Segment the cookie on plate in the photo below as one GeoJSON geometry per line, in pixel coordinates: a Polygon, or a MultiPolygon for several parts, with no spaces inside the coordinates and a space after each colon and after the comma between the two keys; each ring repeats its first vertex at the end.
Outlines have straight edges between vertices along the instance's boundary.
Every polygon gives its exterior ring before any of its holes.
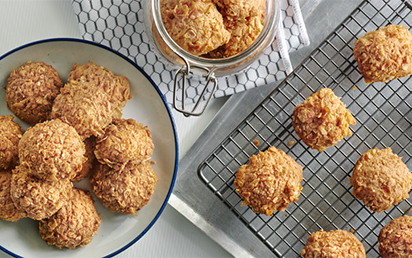
{"type": "Polygon", "coordinates": [[[39,229],[40,235],[49,245],[53,245],[59,248],[67,247],[68,248],[73,249],[79,246],[82,247],[90,243],[94,235],[96,235],[101,222],[101,218],[96,209],[90,192],[74,188],[73,187],[70,199],[67,202],[61,209],[51,216],[39,221],[39,229]]]}
{"type": "Polygon", "coordinates": [[[150,159],[154,149],[154,146],[152,141],[151,134],[147,127],[139,123],[132,119],[114,119],[113,122],[104,129],[104,134],[97,137],[96,142],[95,154],[96,158],[100,163],[105,164],[118,170],[121,170],[129,161],[140,162],[150,159]]]}
{"type": "Polygon", "coordinates": [[[93,191],[102,202],[105,207],[114,212],[137,215],[136,212],[138,211],[149,202],[151,196],[154,192],[158,179],[156,174],[151,165],[150,161],[146,161],[142,162],[128,162],[122,170],[116,170],[105,164],[98,163],[94,166],[91,181],[93,191]]]}
{"type": "Polygon", "coordinates": [[[237,171],[234,183],[236,190],[242,199],[242,206],[248,205],[252,208],[254,212],[271,216],[275,210],[284,211],[289,204],[297,201],[302,188],[301,183],[303,179],[303,168],[294,159],[281,150],[274,147],[269,147],[266,151],[261,152],[249,158],[249,163],[240,167],[237,171]]]}
{"type": "Polygon", "coordinates": [[[18,144],[22,135],[22,129],[20,125],[13,121],[14,118],[11,114],[6,116],[0,116],[0,169],[13,169],[18,163],[18,144]]]}
{"type": "Polygon", "coordinates": [[[5,86],[7,107],[19,118],[27,123],[32,124],[44,121],[47,119],[51,111],[54,100],[60,92],[60,89],[63,85],[57,71],[53,67],[42,62],[28,62],[21,66],[16,70],[13,70],[8,80],[8,84],[5,86]]]}
{"type": "Polygon", "coordinates": [[[74,128],[58,119],[41,122],[28,129],[23,135],[19,143],[19,155],[20,163],[30,168],[30,172],[40,179],[53,181],[69,179],[73,179],[82,168],[82,164],[87,159],[84,157],[85,151],[85,147],[80,137],[74,128]]]}
{"type": "Polygon", "coordinates": [[[18,165],[13,172],[11,181],[10,194],[14,203],[18,209],[20,209],[26,212],[27,216],[35,220],[40,220],[49,217],[59,210],[64,205],[65,205],[69,198],[72,190],[72,184],[69,180],[49,181],[39,179],[29,172],[29,168],[23,165],[18,165]]]}
{"type": "Polygon", "coordinates": [[[390,147],[383,149],[372,149],[361,155],[354,168],[352,177],[350,177],[350,183],[353,187],[352,194],[358,199],[363,201],[371,210],[379,213],[388,209],[393,205],[409,197],[409,192],[412,185],[412,175],[399,156],[393,153],[390,147]]]}
{"type": "Polygon", "coordinates": [[[12,174],[12,170],[0,170],[0,219],[8,221],[12,221],[15,222],[22,218],[26,217],[24,210],[20,209],[15,205],[13,201],[10,193],[12,174]]]}

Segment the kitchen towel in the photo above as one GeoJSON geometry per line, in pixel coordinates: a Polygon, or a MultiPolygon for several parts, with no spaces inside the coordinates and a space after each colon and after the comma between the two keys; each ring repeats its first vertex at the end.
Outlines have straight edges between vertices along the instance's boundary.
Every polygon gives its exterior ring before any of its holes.
{"type": "MultiPolygon", "coordinates": [[[[143,13],[143,0],[72,0],[74,11],[78,19],[81,34],[84,39],[103,44],[123,54],[132,60],[147,73],[163,93],[168,103],[173,103],[174,78],[176,71],[169,68],[165,60],[158,56],[151,49],[151,44],[145,32],[143,13]]],[[[263,55],[242,73],[217,78],[217,88],[213,93],[213,97],[226,96],[283,79],[293,70],[289,57],[289,53],[310,44],[300,9],[299,0],[279,0],[281,21],[275,40],[271,46],[267,48],[263,55]]],[[[185,103],[195,103],[202,89],[200,80],[189,80],[187,87],[185,103]]]]}

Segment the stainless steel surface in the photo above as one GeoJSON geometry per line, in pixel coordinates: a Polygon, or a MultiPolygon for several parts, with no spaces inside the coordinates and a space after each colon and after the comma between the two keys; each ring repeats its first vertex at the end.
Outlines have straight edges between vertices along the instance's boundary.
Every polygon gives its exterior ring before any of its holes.
{"type": "MultiPolygon", "coordinates": [[[[273,252],[255,236],[221,200],[209,190],[207,186],[198,178],[196,173],[199,166],[203,161],[239,123],[243,120],[278,86],[279,82],[234,95],[229,99],[180,162],[177,182],[172,196],[169,203],[233,255],[239,257],[251,256],[260,257],[267,257],[274,256],[273,252]]],[[[291,53],[291,61],[296,68],[362,1],[345,1],[327,0],[321,1],[307,0],[301,9],[311,42],[310,46],[291,53]]]]}

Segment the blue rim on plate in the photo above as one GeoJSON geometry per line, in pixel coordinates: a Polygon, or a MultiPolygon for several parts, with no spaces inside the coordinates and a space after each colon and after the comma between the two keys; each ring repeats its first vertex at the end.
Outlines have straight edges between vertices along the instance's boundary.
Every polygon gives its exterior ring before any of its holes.
{"type": "MultiPolygon", "coordinates": [[[[76,42],[93,45],[102,48],[111,52],[117,55],[127,61],[143,74],[146,78],[153,86],[160,97],[166,109],[171,123],[173,128],[174,140],[176,148],[175,151],[175,160],[174,165],[173,178],[167,195],[160,209],[149,225],[135,238],[131,241],[121,248],[108,255],[104,256],[104,258],[108,257],[112,257],[122,252],[131,246],[139,240],[154,224],[160,216],[167,204],[174,187],[177,174],[179,152],[177,134],[175,123],[170,109],[162,93],[158,87],[142,68],[140,67],[134,62],[124,55],[108,47],[98,43],[81,39],[73,38],[52,38],[48,39],[40,40],[28,43],[9,51],[6,53],[0,56],[0,61],[11,54],[20,50],[28,47],[34,45],[50,42],[67,41],[76,42]]],[[[12,256],[20,258],[20,256],[10,251],[5,248],[0,244],[0,249],[6,253],[12,256]]]]}

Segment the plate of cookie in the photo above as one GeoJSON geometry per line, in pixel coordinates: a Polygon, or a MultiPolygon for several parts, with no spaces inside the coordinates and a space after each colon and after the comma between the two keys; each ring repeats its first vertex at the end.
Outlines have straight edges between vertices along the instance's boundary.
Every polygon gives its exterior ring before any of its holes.
{"type": "Polygon", "coordinates": [[[2,147],[0,153],[0,250],[16,257],[109,257],[117,255],[138,241],[155,223],[163,211],[172,192],[178,167],[178,144],[175,124],[168,105],[159,89],[146,73],[131,60],[119,53],[103,45],[79,39],[65,38],[55,38],[29,43],[0,56],[0,103],[0,126],[2,147]]]}

